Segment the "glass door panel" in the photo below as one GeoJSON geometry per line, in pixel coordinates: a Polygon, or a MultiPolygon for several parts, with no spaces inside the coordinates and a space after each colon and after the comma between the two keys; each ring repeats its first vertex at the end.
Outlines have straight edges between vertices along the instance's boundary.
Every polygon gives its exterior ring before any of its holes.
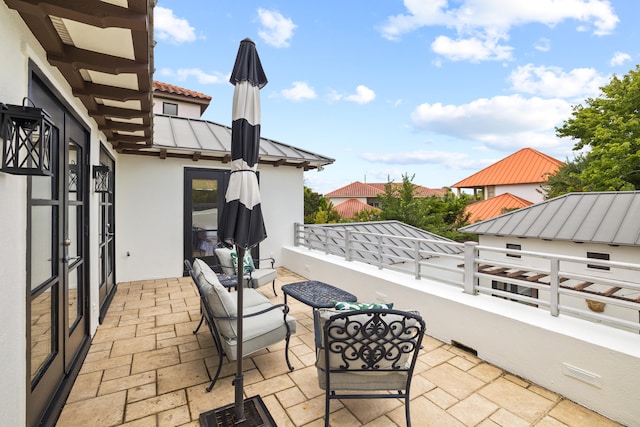
{"type": "Polygon", "coordinates": [[[214,250],[218,243],[217,233],[218,225],[224,201],[224,189],[226,188],[227,172],[222,170],[196,169],[185,169],[184,234],[184,258],[193,261],[194,258],[200,258],[209,264],[215,265],[214,250]]]}

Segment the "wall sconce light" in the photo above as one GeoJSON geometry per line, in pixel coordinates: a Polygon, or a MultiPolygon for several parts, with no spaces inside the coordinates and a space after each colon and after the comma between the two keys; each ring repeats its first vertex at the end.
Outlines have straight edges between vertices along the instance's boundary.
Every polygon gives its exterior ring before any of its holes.
{"type": "Polygon", "coordinates": [[[101,165],[93,165],[93,176],[95,183],[94,189],[96,193],[107,193],[111,192],[111,173],[109,166],[101,165]]]}
{"type": "MultiPolygon", "coordinates": [[[[0,138],[2,142],[2,150],[3,156],[0,171],[18,175],[28,175],[51,176],[51,146],[54,130],[50,117],[45,110],[36,107],[9,105],[0,103],[0,138]]],[[[23,104],[29,99],[24,97],[23,104]]]]}
{"type": "Polygon", "coordinates": [[[68,177],[68,191],[72,193],[76,193],[78,190],[78,165],[74,163],[70,163],[72,164],[69,164],[68,177]]]}

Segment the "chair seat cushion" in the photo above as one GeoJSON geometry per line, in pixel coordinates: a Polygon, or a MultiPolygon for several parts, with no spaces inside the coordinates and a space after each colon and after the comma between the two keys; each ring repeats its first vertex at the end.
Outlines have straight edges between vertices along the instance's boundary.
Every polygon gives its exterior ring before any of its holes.
{"type": "Polygon", "coordinates": [[[247,283],[249,276],[245,276],[245,283],[248,287],[253,288],[257,288],[266,284],[273,282],[277,277],[277,270],[268,268],[264,269],[259,269],[253,270],[250,276],[252,280],[248,283],[247,283]]]}
{"type": "MultiPolygon", "coordinates": [[[[287,329],[284,322],[284,316],[282,310],[278,308],[254,317],[245,317],[243,325],[243,355],[245,356],[279,342],[285,339],[287,334],[287,329]]],[[[234,333],[232,337],[222,334],[222,343],[227,357],[231,360],[237,360],[237,335],[234,333]]],[[[268,304],[255,306],[246,308],[245,316],[258,311],[269,308],[272,304],[268,304]]],[[[296,333],[296,320],[294,317],[287,315],[286,320],[291,334],[296,333]]],[[[236,328],[236,321],[222,321],[223,322],[232,322],[234,332],[236,328]]]]}

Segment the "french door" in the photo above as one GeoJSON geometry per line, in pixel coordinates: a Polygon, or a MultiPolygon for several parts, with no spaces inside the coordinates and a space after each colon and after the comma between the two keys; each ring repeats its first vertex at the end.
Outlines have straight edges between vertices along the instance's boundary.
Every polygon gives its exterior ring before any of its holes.
{"type": "Polygon", "coordinates": [[[27,179],[27,346],[27,422],[29,426],[53,424],[69,392],[89,345],[88,250],[88,185],[90,181],[88,171],[88,133],[78,120],[74,118],[40,80],[33,75],[30,98],[49,113],[55,126],[51,159],[52,176],[34,176],[27,179]]]}
{"type": "Polygon", "coordinates": [[[217,233],[218,225],[222,211],[228,179],[229,171],[208,169],[186,168],[185,172],[184,187],[184,258],[191,261],[195,258],[200,258],[210,265],[215,264],[214,250],[218,242],[217,233]]]}
{"type": "MultiPolygon", "coordinates": [[[[98,255],[99,261],[99,285],[100,323],[105,315],[116,288],[115,277],[115,188],[114,181],[109,184],[110,192],[100,193],[99,218],[99,231],[98,229],[99,239],[98,255]]],[[[100,154],[100,164],[104,166],[108,166],[112,172],[109,175],[109,179],[113,181],[115,176],[115,162],[104,148],[105,147],[101,147],[100,154]]]]}

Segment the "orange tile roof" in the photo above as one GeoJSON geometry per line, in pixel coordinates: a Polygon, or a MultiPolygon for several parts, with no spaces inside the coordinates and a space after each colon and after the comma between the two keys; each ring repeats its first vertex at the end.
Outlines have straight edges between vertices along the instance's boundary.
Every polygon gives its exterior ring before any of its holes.
{"type": "Polygon", "coordinates": [[[374,207],[367,204],[356,199],[349,199],[333,207],[339,214],[343,218],[352,218],[357,213],[363,210],[380,211],[380,209],[374,207]]]}
{"type": "Polygon", "coordinates": [[[176,95],[180,95],[199,99],[209,101],[212,99],[211,96],[187,89],[166,83],[153,80],[153,85],[154,91],[158,91],[176,95]]]}
{"type": "Polygon", "coordinates": [[[345,186],[326,194],[325,193],[325,197],[376,197],[380,192],[380,190],[373,186],[368,184],[363,183],[359,181],[356,181],[345,186]]]}
{"type": "Polygon", "coordinates": [[[466,188],[479,187],[491,185],[500,185],[534,183],[540,183],[546,181],[547,175],[555,172],[564,163],[558,160],[531,148],[523,148],[515,153],[458,182],[451,187],[456,188],[466,188]]]}
{"type": "Polygon", "coordinates": [[[484,200],[476,202],[467,206],[465,212],[470,214],[469,221],[470,224],[480,221],[493,218],[505,213],[506,210],[518,209],[532,205],[533,203],[509,193],[506,193],[484,200]]]}
{"type": "MultiPolygon", "coordinates": [[[[377,197],[379,194],[384,193],[386,183],[363,183],[359,181],[356,181],[352,183],[326,194],[325,197],[377,197]]],[[[437,188],[437,189],[414,185],[415,189],[414,193],[415,197],[427,197],[435,195],[443,196],[447,191],[442,188],[437,188]]],[[[393,186],[400,186],[400,183],[392,183],[393,186]]]]}

